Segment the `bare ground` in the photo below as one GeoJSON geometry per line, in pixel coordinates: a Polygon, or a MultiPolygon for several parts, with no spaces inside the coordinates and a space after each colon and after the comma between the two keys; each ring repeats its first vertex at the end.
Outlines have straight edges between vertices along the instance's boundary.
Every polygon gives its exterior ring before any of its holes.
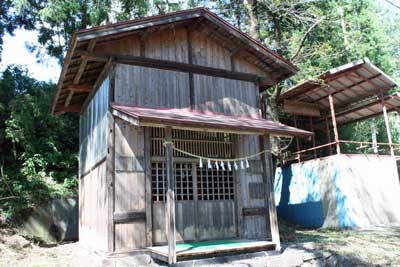
{"type": "MultiPolygon", "coordinates": [[[[342,231],[326,230],[299,230],[287,225],[281,225],[281,238],[285,248],[282,255],[283,258],[291,248],[299,248],[311,254],[318,250],[318,251],[335,255],[345,260],[335,266],[400,266],[400,227],[384,228],[377,228],[369,230],[346,230],[342,231]]],[[[0,266],[9,267],[40,267],[38,266],[52,267],[61,266],[65,267],[80,266],[100,266],[100,260],[97,256],[80,247],[78,242],[61,244],[50,247],[43,247],[36,244],[32,241],[28,242],[22,238],[8,230],[0,229],[0,266]]],[[[242,266],[243,261],[233,262],[228,266],[242,266]]],[[[243,266],[253,266],[252,261],[248,260],[243,266]]],[[[283,263],[278,261],[278,266],[285,266],[283,263]]],[[[131,266],[129,265],[117,264],[120,266],[131,266]]],[[[268,265],[269,259],[264,261],[268,265]]],[[[124,262],[128,262],[127,258],[124,262]]]]}

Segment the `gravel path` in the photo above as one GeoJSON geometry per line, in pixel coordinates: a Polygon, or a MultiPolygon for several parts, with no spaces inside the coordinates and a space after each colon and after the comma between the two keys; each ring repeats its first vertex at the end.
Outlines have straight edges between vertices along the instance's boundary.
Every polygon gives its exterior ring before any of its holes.
{"type": "MultiPolygon", "coordinates": [[[[204,261],[185,265],[196,266],[211,266],[215,267],[228,266],[242,267],[289,266],[400,266],[400,227],[384,228],[378,228],[370,230],[356,231],[298,230],[282,227],[281,234],[284,246],[282,254],[277,255],[273,253],[258,253],[256,258],[246,258],[246,256],[235,256],[227,258],[219,264],[204,261]]],[[[41,247],[7,230],[0,229],[0,266],[9,267],[74,267],[78,266],[87,267],[117,267],[144,266],[144,263],[154,266],[161,266],[146,257],[135,259],[129,257],[109,259],[101,261],[98,256],[80,247],[78,242],[61,244],[53,247],[41,247]]]]}

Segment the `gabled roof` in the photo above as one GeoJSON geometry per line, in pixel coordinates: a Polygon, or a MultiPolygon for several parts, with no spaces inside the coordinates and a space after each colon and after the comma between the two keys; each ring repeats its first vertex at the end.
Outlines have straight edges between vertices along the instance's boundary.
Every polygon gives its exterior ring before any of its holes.
{"type": "Polygon", "coordinates": [[[249,116],[238,116],[207,112],[203,112],[186,109],[166,109],[132,106],[115,103],[111,105],[114,115],[128,121],[133,124],[139,126],[171,126],[178,129],[186,129],[206,131],[208,130],[237,133],[258,134],[263,134],[267,133],[280,136],[298,136],[302,137],[313,136],[312,132],[285,125],[281,123],[270,120],[259,118],[253,118],[249,116]]]}
{"type": "Polygon", "coordinates": [[[187,25],[200,25],[205,29],[212,29],[217,37],[224,39],[224,44],[230,44],[233,52],[236,48],[241,48],[241,53],[246,53],[251,59],[253,64],[273,76],[273,83],[275,84],[295,74],[299,69],[289,61],[285,59],[277,53],[266,47],[205,8],[198,8],[166,14],[137,19],[76,31],[72,36],[58,84],[57,91],[53,99],[52,111],[57,113],[59,109],[64,107],[65,102],[71,103],[70,110],[78,106],[75,104],[84,102],[90,92],[87,90],[78,90],[72,95],[68,88],[70,85],[84,84],[92,89],[106,62],[85,62],[82,69],[82,51],[93,49],[96,44],[94,41],[99,42],[106,42],[110,40],[137,33],[151,27],[164,27],[172,24],[187,25]]]}

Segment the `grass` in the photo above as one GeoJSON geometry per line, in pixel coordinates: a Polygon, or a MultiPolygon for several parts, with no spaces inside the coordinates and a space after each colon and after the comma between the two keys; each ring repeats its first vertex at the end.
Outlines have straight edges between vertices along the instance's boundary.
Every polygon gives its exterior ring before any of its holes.
{"type": "Polygon", "coordinates": [[[312,242],[319,249],[323,251],[327,251],[345,258],[357,265],[400,266],[400,227],[384,228],[378,228],[366,230],[331,230],[319,229],[317,230],[303,229],[285,222],[280,222],[280,231],[282,243],[289,245],[294,243],[302,247],[302,244],[312,242]]]}

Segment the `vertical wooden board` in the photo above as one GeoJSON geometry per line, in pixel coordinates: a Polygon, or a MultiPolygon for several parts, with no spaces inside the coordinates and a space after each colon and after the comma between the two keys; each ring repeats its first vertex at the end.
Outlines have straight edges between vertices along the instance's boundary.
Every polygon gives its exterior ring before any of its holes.
{"type": "Polygon", "coordinates": [[[145,42],[146,52],[146,56],[151,58],[188,63],[187,41],[185,28],[181,27],[178,27],[173,29],[167,29],[160,31],[155,32],[149,35],[145,42]]]}
{"type": "MultiPolygon", "coordinates": [[[[250,193],[249,184],[254,183],[263,184],[263,179],[262,174],[252,173],[251,168],[244,170],[238,170],[238,177],[240,180],[240,188],[239,188],[241,196],[241,206],[244,208],[256,208],[265,207],[265,200],[258,198],[253,198],[250,193]]],[[[264,215],[258,215],[254,216],[245,216],[243,219],[243,238],[253,239],[266,238],[271,235],[269,232],[267,233],[269,222],[267,222],[264,215]]],[[[240,157],[257,153],[260,148],[260,144],[257,136],[250,136],[240,135],[237,144],[237,156],[240,157]]],[[[253,159],[255,160],[259,160],[262,158],[258,156],[253,159]]]]}
{"type": "MultiPolygon", "coordinates": [[[[195,240],[195,210],[193,202],[185,201],[180,202],[176,202],[176,239],[178,242],[185,241],[191,241],[195,240]]],[[[166,202],[158,202],[153,204],[153,243],[157,245],[158,244],[164,244],[167,242],[166,229],[166,216],[165,212],[166,208],[166,202]]]]}
{"type": "Polygon", "coordinates": [[[193,54],[193,64],[201,65],[211,67],[224,69],[229,70],[231,69],[230,52],[215,41],[209,38],[205,33],[201,32],[193,32],[192,40],[193,54]]]}
{"type": "Polygon", "coordinates": [[[235,56],[234,59],[235,71],[241,72],[254,74],[258,75],[262,77],[264,76],[268,76],[269,74],[264,71],[257,66],[255,64],[251,63],[242,57],[238,56],[235,56]]]}
{"type": "Polygon", "coordinates": [[[166,215],[165,213],[166,209],[166,202],[156,202],[158,203],[153,203],[152,211],[153,215],[153,242],[155,245],[160,244],[164,244],[167,242],[166,231],[166,219],[165,221],[166,215]]]}
{"type": "Polygon", "coordinates": [[[107,219],[108,215],[106,173],[106,163],[105,161],[84,177],[82,179],[80,193],[80,225],[81,223],[80,232],[80,239],[85,246],[96,251],[106,252],[108,250],[107,241],[107,225],[108,227],[107,219]]]}
{"type": "Polygon", "coordinates": [[[267,230],[266,223],[266,217],[257,215],[258,216],[246,216],[244,219],[244,226],[245,224],[244,230],[244,234],[245,238],[250,239],[264,239],[270,237],[270,234],[265,231],[267,230]]]}
{"type": "Polygon", "coordinates": [[[194,208],[195,202],[191,201],[176,202],[176,239],[179,243],[179,241],[188,241],[195,240],[195,206],[194,208]]]}
{"type": "Polygon", "coordinates": [[[139,36],[137,35],[129,35],[131,36],[122,37],[124,38],[114,40],[110,40],[106,42],[97,44],[94,49],[94,53],[107,53],[128,55],[139,56],[140,54],[140,45],[139,36]]]}
{"type": "Polygon", "coordinates": [[[210,240],[217,239],[232,238],[237,237],[236,232],[235,203],[232,201],[225,200],[223,201],[198,201],[198,234],[200,240],[210,240]]]}
{"type": "Polygon", "coordinates": [[[123,104],[132,105],[154,107],[186,108],[190,107],[189,90],[189,82],[188,73],[179,72],[127,65],[121,64],[116,64],[115,102],[123,104]]]}
{"type": "Polygon", "coordinates": [[[203,111],[208,111],[228,114],[233,115],[249,115],[252,117],[259,118],[259,111],[257,99],[257,89],[255,84],[250,82],[221,78],[194,74],[194,94],[195,96],[194,101],[196,109],[203,111]]]}
{"type": "Polygon", "coordinates": [[[145,178],[144,173],[120,172],[115,174],[115,212],[140,211],[145,212],[145,178]]]}
{"type": "Polygon", "coordinates": [[[120,224],[116,224],[115,229],[115,239],[116,251],[122,252],[125,251],[129,251],[133,249],[142,248],[146,246],[145,223],[142,221],[138,221],[136,222],[124,223],[120,224]],[[136,238],[129,238],[134,237],[136,238]]]}

